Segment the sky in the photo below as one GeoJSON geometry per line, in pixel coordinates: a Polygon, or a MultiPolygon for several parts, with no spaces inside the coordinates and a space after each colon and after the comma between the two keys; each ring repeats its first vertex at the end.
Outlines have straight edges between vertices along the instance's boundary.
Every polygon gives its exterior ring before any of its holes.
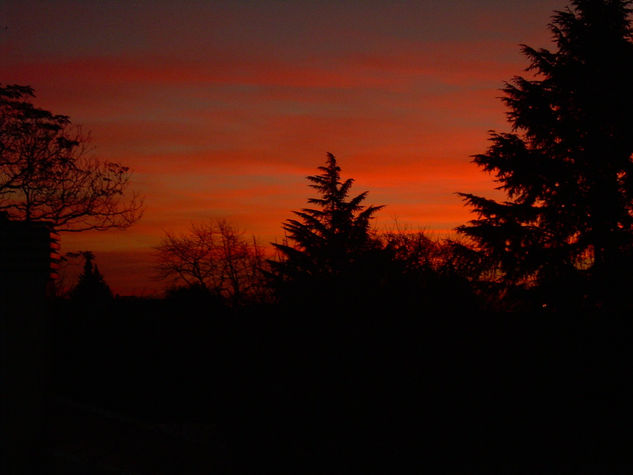
{"type": "Polygon", "coordinates": [[[514,75],[525,75],[526,60],[518,46],[551,47],[548,25],[554,11],[565,8],[568,2],[557,0],[512,0],[216,1],[1,0],[0,5],[0,84],[24,84],[36,89],[35,105],[67,116],[91,135],[91,153],[98,159],[123,163],[133,171],[131,188],[145,196],[144,217],[127,230],[62,234],[62,251],[92,250],[101,271],[115,294],[152,295],[165,285],[152,277],[153,250],[165,232],[184,233],[191,224],[224,218],[265,245],[283,238],[282,223],[313,194],[304,178],[325,162],[326,152],[335,153],[344,177],[356,179],[352,192],[369,191],[366,204],[386,205],[373,224],[380,230],[397,227],[443,236],[474,217],[455,192],[498,196],[493,179],[471,163],[471,155],[486,151],[489,130],[509,130],[499,91],[514,75]]]}

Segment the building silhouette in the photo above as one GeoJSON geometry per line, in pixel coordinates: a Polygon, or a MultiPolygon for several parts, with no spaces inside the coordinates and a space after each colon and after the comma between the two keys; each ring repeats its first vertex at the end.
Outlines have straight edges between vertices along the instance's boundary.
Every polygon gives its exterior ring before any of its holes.
{"type": "Polygon", "coordinates": [[[3,301],[8,302],[25,299],[41,299],[55,294],[54,282],[57,277],[57,271],[59,264],[59,236],[50,224],[45,222],[30,222],[10,220],[6,213],[0,213],[0,293],[3,301]]]}
{"type": "Polygon", "coordinates": [[[2,402],[0,406],[0,417],[6,438],[0,453],[0,473],[40,473],[35,470],[43,434],[51,372],[51,343],[50,321],[52,316],[49,297],[54,295],[54,283],[59,262],[59,238],[50,223],[15,221],[10,219],[6,213],[0,213],[0,379],[2,383],[2,402]]]}

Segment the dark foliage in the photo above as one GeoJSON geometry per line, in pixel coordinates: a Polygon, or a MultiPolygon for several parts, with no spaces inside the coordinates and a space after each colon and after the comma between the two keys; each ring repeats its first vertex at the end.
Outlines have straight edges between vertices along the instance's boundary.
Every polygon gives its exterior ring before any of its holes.
{"type": "Polygon", "coordinates": [[[189,286],[178,286],[169,288],[165,293],[165,303],[173,308],[186,313],[200,313],[204,315],[216,316],[223,313],[226,309],[227,305],[227,301],[222,296],[203,286],[194,284],[189,286]]]}
{"type": "Polygon", "coordinates": [[[503,102],[509,107],[508,117],[513,129],[508,133],[491,132],[491,146],[486,153],[475,156],[474,161],[486,171],[495,175],[499,188],[507,194],[509,200],[501,202],[469,194],[461,194],[478,214],[479,218],[458,229],[478,244],[481,261],[488,264],[490,279],[504,284],[541,287],[533,297],[538,306],[560,307],[575,302],[576,309],[617,307],[616,300],[631,280],[633,249],[633,115],[633,89],[629,81],[633,74],[633,45],[631,41],[630,2],[621,0],[574,0],[568,9],[556,13],[550,26],[557,49],[553,51],[522,46],[522,50],[530,62],[528,70],[534,77],[516,77],[505,86],[503,102]]]}
{"type": "Polygon", "coordinates": [[[348,199],[354,179],[341,180],[340,169],[334,156],[329,152],[325,166],[318,167],[322,174],[307,177],[311,187],[317,190],[319,196],[307,200],[318,208],[306,208],[294,212],[298,219],[288,219],[284,225],[289,243],[273,244],[281,257],[277,260],[270,260],[271,271],[269,275],[279,298],[303,301],[309,294],[326,296],[332,306],[344,299],[352,299],[363,289],[367,289],[379,275],[384,261],[378,242],[372,235],[370,223],[373,216],[382,206],[365,206],[360,204],[366,199],[367,191],[348,199]]]}
{"type": "Polygon", "coordinates": [[[481,306],[480,300],[476,295],[470,280],[475,271],[472,267],[472,262],[461,254],[462,247],[452,240],[434,240],[422,232],[404,232],[398,231],[381,234],[379,238],[387,263],[382,269],[382,288],[390,312],[398,312],[428,314],[443,313],[448,314],[476,312],[481,306]]]}
{"type": "Polygon", "coordinates": [[[86,251],[81,253],[84,260],[84,266],[82,274],[80,274],[77,285],[72,290],[70,296],[73,301],[91,305],[95,311],[101,306],[112,300],[112,293],[108,285],[105,281],[97,265],[93,263],[94,259],[94,255],[91,251],[86,251]]]}

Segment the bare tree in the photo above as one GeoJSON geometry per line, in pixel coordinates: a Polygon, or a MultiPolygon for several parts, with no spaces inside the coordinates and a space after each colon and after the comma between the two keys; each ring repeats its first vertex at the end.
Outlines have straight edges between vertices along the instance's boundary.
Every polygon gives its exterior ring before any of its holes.
{"type": "Polygon", "coordinates": [[[442,239],[432,237],[423,231],[415,231],[411,232],[404,229],[397,228],[381,234],[379,238],[383,248],[391,254],[394,260],[401,263],[407,271],[413,271],[426,270],[445,275],[457,275],[470,280],[482,274],[483,264],[472,255],[472,251],[466,240],[461,237],[450,239],[446,238],[442,239]]]}
{"type": "Polygon", "coordinates": [[[247,300],[261,297],[265,288],[260,274],[264,259],[263,251],[254,238],[251,244],[243,237],[243,233],[224,219],[201,224],[193,224],[187,233],[179,235],[167,232],[160,243],[155,249],[157,263],[155,267],[156,275],[159,279],[166,280],[176,285],[181,284],[190,287],[196,286],[201,287],[225,298],[233,305],[238,305],[247,300]]]}
{"type": "Polygon", "coordinates": [[[68,231],[104,230],[112,228],[126,228],[138,220],[142,214],[143,200],[134,193],[127,193],[130,177],[129,168],[117,163],[100,161],[88,156],[89,135],[83,133],[80,127],[73,125],[68,117],[34,107],[29,100],[34,97],[33,89],[27,86],[9,85],[0,88],[0,211],[6,212],[11,219],[25,221],[44,221],[49,223],[58,231],[68,231]]]}

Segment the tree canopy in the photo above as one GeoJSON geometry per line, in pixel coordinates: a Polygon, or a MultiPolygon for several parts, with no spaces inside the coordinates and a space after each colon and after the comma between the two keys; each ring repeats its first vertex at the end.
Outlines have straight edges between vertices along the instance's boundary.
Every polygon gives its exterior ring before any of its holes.
{"type": "Polygon", "coordinates": [[[622,0],[574,0],[568,9],[556,12],[549,27],[556,46],[555,52],[522,45],[522,52],[529,59],[528,77],[517,76],[505,85],[503,101],[509,109],[510,132],[491,132],[488,152],[474,156],[474,162],[493,175],[508,199],[502,202],[466,193],[461,194],[479,217],[457,230],[474,240],[498,280],[512,283],[537,284],[585,275],[596,283],[624,268],[633,248],[633,116],[633,89],[629,80],[633,75],[633,44],[631,40],[630,2],[622,0]]]}
{"type": "Polygon", "coordinates": [[[12,220],[49,222],[57,231],[105,230],[112,228],[127,228],[141,217],[143,203],[139,196],[127,190],[130,178],[129,168],[118,163],[97,160],[89,156],[87,148],[89,139],[79,127],[73,125],[68,116],[60,115],[36,107],[30,102],[34,96],[33,89],[27,86],[12,85],[0,86],[0,211],[5,211],[12,220]]]}

